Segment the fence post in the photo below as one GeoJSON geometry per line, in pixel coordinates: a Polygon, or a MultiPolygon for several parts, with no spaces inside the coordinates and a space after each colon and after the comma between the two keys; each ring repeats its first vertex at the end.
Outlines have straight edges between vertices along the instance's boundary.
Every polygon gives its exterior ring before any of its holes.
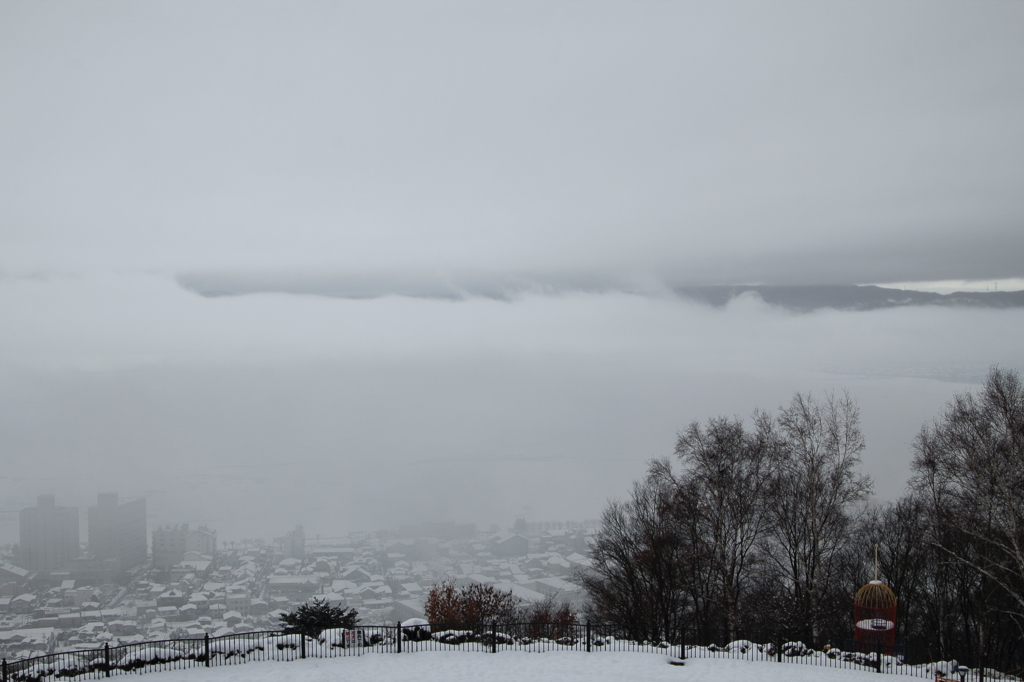
{"type": "Polygon", "coordinates": [[[8,678],[7,671],[8,667],[6,658],[4,658],[2,662],[2,682],[7,682],[7,676],[8,678]]]}
{"type": "Polygon", "coordinates": [[[882,644],[880,640],[876,645],[876,654],[877,658],[876,663],[876,669],[878,673],[882,673],[882,644]]]}
{"type": "Polygon", "coordinates": [[[497,653],[496,625],[496,622],[492,622],[491,632],[492,636],[492,653],[497,653]]]}
{"type": "Polygon", "coordinates": [[[396,625],[397,640],[396,638],[397,646],[397,653],[402,653],[402,627],[400,621],[396,625]]]}
{"type": "Polygon", "coordinates": [[[686,659],[686,630],[685,626],[680,629],[680,648],[679,657],[682,661],[686,659]]]}
{"type": "Polygon", "coordinates": [[[205,633],[204,634],[205,663],[205,667],[210,667],[210,649],[209,632],[205,633]]]}
{"type": "Polygon", "coordinates": [[[305,660],[306,657],[306,637],[304,633],[300,633],[300,643],[301,641],[300,657],[305,660]]]}
{"type": "Polygon", "coordinates": [[[586,650],[587,653],[591,652],[591,625],[589,620],[587,620],[585,626],[586,650]]]}
{"type": "Polygon", "coordinates": [[[104,658],[105,676],[110,678],[110,666],[109,643],[105,641],[104,646],[104,658]]]}

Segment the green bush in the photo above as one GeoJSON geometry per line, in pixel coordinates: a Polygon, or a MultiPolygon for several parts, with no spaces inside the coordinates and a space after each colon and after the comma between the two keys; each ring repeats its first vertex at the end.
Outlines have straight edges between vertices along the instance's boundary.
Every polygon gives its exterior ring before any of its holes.
{"type": "Polygon", "coordinates": [[[322,631],[329,629],[354,627],[358,618],[358,614],[355,609],[333,606],[325,599],[315,599],[302,605],[295,610],[280,617],[285,634],[302,634],[315,638],[319,636],[322,631]]]}

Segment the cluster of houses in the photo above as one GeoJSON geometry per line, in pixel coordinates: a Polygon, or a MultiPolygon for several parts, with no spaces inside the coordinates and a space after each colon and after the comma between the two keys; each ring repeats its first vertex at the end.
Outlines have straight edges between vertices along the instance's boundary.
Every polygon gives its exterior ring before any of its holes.
{"type": "Polygon", "coordinates": [[[211,554],[190,554],[172,565],[162,560],[137,569],[120,584],[85,584],[74,579],[48,583],[9,563],[0,563],[0,655],[10,660],[55,652],[162,639],[195,638],[280,628],[280,616],[315,597],[357,611],[363,624],[383,624],[424,616],[424,602],[432,585],[449,578],[461,586],[479,582],[512,593],[526,604],[551,599],[582,612],[586,607],[585,594],[572,580],[573,574],[589,569],[588,547],[593,531],[553,529],[532,533],[478,534],[473,527],[436,524],[429,527],[404,528],[397,533],[353,534],[341,542],[308,544],[299,528],[269,545],[257,540],[211,554]]]}
{"type": "Polygon", "coordinates": [[[589,569],[588,544],[592,536],[586,531],[557,529],[534,535],[503,533],[478,537],[468,541],[432,542],[429,538],[397,539],[387,545],[384,560],[399,589],[393,594],[392,621],[423,616],[423,602],[431,586],[440,580],[451,579],[460,587],[475,583],[491,585],[496,589],[510,592],[526,604],[541,602],[549,598],[559,604],[566,603],[579,613],[586,609],[585,593],[571,580],[577,572],[589,569]]]}
{"type": "Polygon", "coordinates": [[[201,569],[182,573],[179,565],[174,570],[145,567],[128,575],[127,584],[82,584],[77,580],[64,580],[53,586],[43,574],[24,582],[9,581],[0,585],[0,637],[0,653],[9,660],[62,651],[97,648],[105,643],[116,644],[177,638],[200,638],[208,634],[225,634],[246,629],[271,629],[277,627],[270,603],[258,598],[265,567],[273,561],[272,550],[255,547],[218,553],[215,561],[204,559],[198,563],[201,569]]]}

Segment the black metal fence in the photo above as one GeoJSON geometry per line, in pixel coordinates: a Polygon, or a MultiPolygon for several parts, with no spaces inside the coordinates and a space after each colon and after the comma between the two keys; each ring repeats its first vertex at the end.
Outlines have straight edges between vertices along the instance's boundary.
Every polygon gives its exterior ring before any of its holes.
{"type": "Polygon", "coordinates": [[[729,640],[721,636],[718,641],[692,633],[681,641],[639,641],[630,637],[627,629],[611,624],[570,623],[492,623],[469,625],[358,626],[350,629],[327,630],[315,637],[272,631],[250,632],[223,636],[146,642],[49,654],[15,661],[3,660],[2,682],[51,682],[63,679],[95,679],[133,673],[228,665],[269,660],[286,661],[303,658],[322,658],[358,655],[369,652],[396,653],[452,649],[493,653],[506,650],[536,651],[567,650],[589,652],[618,651],[641,651],[659,653],[680,659],[721,658],[834,667],[935,679],[941,677],[964,682],[980,682],[1021,679],[989,669],[961,669],[950,663],[907,665],[899,651],[848,652],[835,647],[816,651],[797,641],[774,642],[767,638],[729,640]]]}
{"type": "MultiPolygon", "coordinates": [[[[957,682],[1018,682],[1022,679],[1018,675],[987,668],[960,667],[955,661],[933,661],[925,663],[908,664],[906,642],[899,640],[893,645],[876,644],[867,646],[849,639],[840,647],[826,646],[817,650],[800,641],[781,639],[776,636],[754,636],[747,639],[688,632],[686,636],[685,654],[686,658],[725,658],[831,667],[932,679],[953,680],[957,682]]],[[[919,655],[917,660],[929,658],[919,655]]]]}

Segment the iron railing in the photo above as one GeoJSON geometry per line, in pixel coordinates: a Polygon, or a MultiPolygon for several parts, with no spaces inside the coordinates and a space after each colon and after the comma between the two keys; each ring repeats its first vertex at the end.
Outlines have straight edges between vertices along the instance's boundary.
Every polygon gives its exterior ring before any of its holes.
{"type": "Polygon", "coordinates": [[[638,641],[630,637],[626,628],[610,624],[570,623],[479,623],[479,624],[366,626],[324,631],[317,637],[274,631],[247,632],[222,636],[144,642],[54,653],[13,661],[3,660],[1,682],[52,682],[65,679],[95,679],[133,673],[229,665],[268,660],[286,661],[304,658],[323,658],[358,655],[369,652],[398,653],[452,649],[493,653],[505,650],[545,651],[566,650],[589,652],[618,651],[646,651],[682,658],[724,658],[833,667],[936,679],[941,676],[961,682],[1017,681],[1021,678],[988,669],[957,668],[952,663],[906,664],[899,651],[845,651],[834,647],[816,651],[797,641],[772,641],[770,637],[742,639],[714,638],[692,632],[674,641],[638,641]]]}

